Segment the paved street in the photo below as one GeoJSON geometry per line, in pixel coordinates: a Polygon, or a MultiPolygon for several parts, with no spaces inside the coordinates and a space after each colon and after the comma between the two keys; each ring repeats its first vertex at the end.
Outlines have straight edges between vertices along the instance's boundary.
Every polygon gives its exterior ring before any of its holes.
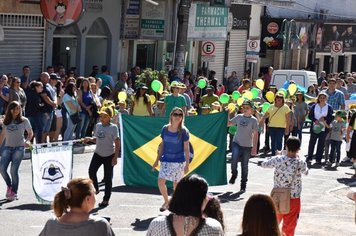
{"type": "MultiPolygon", "coordinates": [[[[347,167],[339,167],[337,171],[327,171],[323,169],[311,169],[310,174],[303,178],[302,209],[296,232],[297,235],[319,235],[323,236],[334,235],[350,236],[356,234],[356,229],[354,219],[355,204],[345,196],[349,186],[356,186],[356,179],[352,182],[349,178],[353,172],[348,165],[347,167]]],[[[95,211],[100,215],[111,217],[113,229],[117,235],[144,235],[151,220],[160,214],[159,210],[162,200],[157,189],[121,186],[118,177],[119,165],[115,169],[114,187],[109,207],[95,211]]],[[[9,203],[4,200],[6,188],[4,181],[0,179],[0,235],[38,235],[48,218],[53,217],[49,206],[38,204],[32,189],[31,163],[28,159],[23,161],[20,170],[19,200],[9,203]]],[[[226,225],[226,235],[236,235],[240,229],[243,208],[249,196],[255,193],[269,193],[272,187],[273,175],[273,169],[263,169],[256,164],[263,158],[252,158],[250,162],[249,181],[247,187],[247,192],[242,195],[236,194],[240,186],[237,184],[212,187],[208,190],[221,199],[226,225]]],[[[74,155],[74,176],[87,176],[87,171],[92,153],[74,155]]],[[[302,149],[302,155],[306,154],[309,135],[305,134],[302,149]]],[[[230,164],[227,165],[228,179],[230,176],[230,164]]],[[[101,192],[96,199],[100,201],[103,196],[101,192]]],[[[101,178],[102,172],[97,175],[101,178]]]]}

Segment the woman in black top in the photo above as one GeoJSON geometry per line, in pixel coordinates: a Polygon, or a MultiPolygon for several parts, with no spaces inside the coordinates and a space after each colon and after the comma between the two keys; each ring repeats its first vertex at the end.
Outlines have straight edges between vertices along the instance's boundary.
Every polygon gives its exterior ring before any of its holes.
{"type": "Polygon", "coordinates": [[[32,127],[34,134],[35,139],[36,137],[36,142],[40,142],[42,134],[41,118],[40,107],[43,106],[40,94],[43,90],[43,85],[41,82],[37,81],[32,81],[29,86],[26,90],[27,101],[26,108],[26,116],[29,120],[32,127]]]}

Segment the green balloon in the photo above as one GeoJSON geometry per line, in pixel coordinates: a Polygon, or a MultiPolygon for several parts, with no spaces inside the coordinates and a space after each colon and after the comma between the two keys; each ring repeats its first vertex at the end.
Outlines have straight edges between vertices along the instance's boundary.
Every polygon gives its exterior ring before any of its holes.
{"type": "Polygon", "coordinates": [[[198,82],[198,87],[202,89],[206,87],[206,80],[204,79],[200,79],[198,82]]]}
{"type": "Polygon", "coordinates": [[[235,100],[236,100],[241,97],[241,95],[239,91],[234,91],[232,94],[232,99],[235,100]]]}
{"type": "Polygon", "coordinates": [[[284,95],[284,97],[286,97],[288,93],[286,89],[282,88],[281,87],[278,91],[278,92],[282,92],[284,95]]]}
{"type": "Polygon", "coordinates": [[[219,99],[222,104],[227,104],[229,101],[229,95],[225,93],[221,94],[219,99]]]}
{"type": "Polygon", "coordinates": [[[154,92],[158,92],[160,90],[161,86],[163,86],[161,82],[157,80],[153,80],[151,84],[151,87],[154,92]]]}
{"type": "Polygon", "coordinates": [[[253,99],[257,98],[259,94],[259,90],[256,88],[252,88],[251,90],[252,96],[253,94],[252,99],[253,99]]]}
{"type": "Polygon", "coordinates": [[[266,102],[265,101],[262,105],[262,110],[265,114],[270,106],[270,103],[266,102]]]}
{"type": "Polygon", "coordinates": [[[237,131],[237,126],[230,126],[228,130],[228,131],[231,135],[235,135],[235,134],[237,131]]]}
{"type": "Polygon", "coordinates": [[[313,132],[316,134],[317,134],[321,133],[323,128],[324,128],[324,125],[320,124],[314,124],[313,128],[313,132]]]}

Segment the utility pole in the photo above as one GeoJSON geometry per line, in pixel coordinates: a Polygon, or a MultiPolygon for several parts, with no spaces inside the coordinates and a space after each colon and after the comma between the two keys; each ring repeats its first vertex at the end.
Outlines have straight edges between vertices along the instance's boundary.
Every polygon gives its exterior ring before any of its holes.
{"type": "Polygon", "coordinates": [[[180,0],[178,12],[178,23],[177,27],[178,27],[176,39],[174,68],[178,70],[178,74],[180,78],[183,78],[185,65],[185,50],[187,42],[188,31],[189,11],[191,4],[191,0],[180,0]]]}

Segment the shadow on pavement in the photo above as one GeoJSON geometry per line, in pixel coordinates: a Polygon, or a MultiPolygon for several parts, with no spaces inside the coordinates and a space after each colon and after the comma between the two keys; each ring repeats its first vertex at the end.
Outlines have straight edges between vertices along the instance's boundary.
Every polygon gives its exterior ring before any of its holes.
{"type": "Polygon", "coordinates": [[[338,182],[347,186],[352,187],[356,186],[356,179],[354,178],[337,178],[337,180],[338,182]]]}
{"type": "Polygon", "coordinates": [[[217,196],[219,199],[221,203],[226,203],[232,201],[239,201],[245,199],[240,196],[244,193],[239,191],[240,192],[226,192],[222,194],[217,196]]]}
{"type": "Polygon", "coordinates": [[[22,204],[22,205],[10,207],[5,209],[12,210],[23,210],[40,211],[47,211],[51,210],[51,206],[50,205],[36,204],[22,204]]]}
{"type": "Polygon", "coordinates": [[[4,205],[3,204],[11,202],[12,201],[10,201],[6,199],[1,199],[0,202],[0,206],[4,205]]]}
{"type": "Polygon", "coordinates": [[[155,217],[152,217],[147,219],[141,220],[137,218],[136,218],[134,223],[131,224],[132,227],[133,225],[133,230],[138,231],[146,231],[148,229],[149,225],[151,222],[155,217]]]}
{"type": "MultiPolygon", "coordinates": [[[[116,186],[112,188],[112,192],[130,193],[134,193],[156,195],[160,195],[159,189],[157,188],[143,187],[125,186],[116,186]]],[[[168,189],[168,194],[170,194],[174,191],[172,189],[168,189]]]]}

